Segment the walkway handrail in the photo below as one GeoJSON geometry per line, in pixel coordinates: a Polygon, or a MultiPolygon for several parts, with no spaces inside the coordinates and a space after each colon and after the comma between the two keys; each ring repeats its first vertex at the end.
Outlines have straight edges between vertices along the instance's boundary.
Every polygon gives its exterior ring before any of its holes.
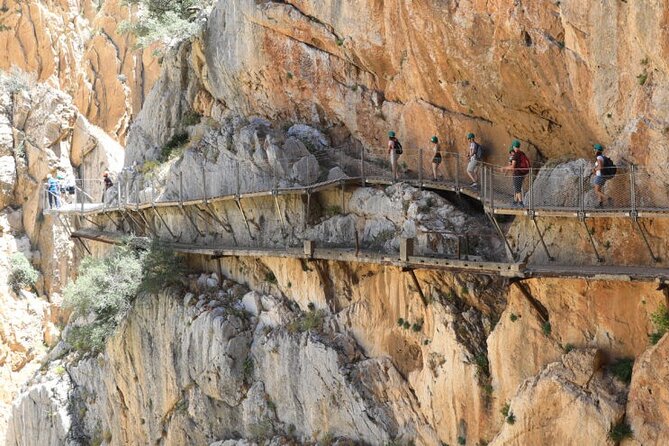
{"type": "MultiPolygon", "coordinates": [[[[649,169],[639,166],[619,166],[617,175],[606,178],[602,189],[606,196],[601,207],[590,181],[593,174],[584,162],[569,165],[532,167],[521,179],[497,165],[480,161],[477,169],[478,185],[468,185],[463,179],[469,180],[466,158],[456,152],[442,152],[441,164],[432,163],[431,151],[419,150],[415,153],[404,153],[399,158],[400,172],[397,179],[393,178],[388,160],[368,157],[363,148],[358,155],[340,149],[315,151],[291,157],[279,152],[260,160],[242,160],[229,157],[222,164],[227,166],[224,172],[219,171],[202,156],[192,155],[187,161],[198,174],[187,179],[181,173],[163,179],[149,172],[122,172],[117,176],[113,192],[96,204],[99,209],[120,209],[177,200],[181,203],[199,200],[207,203],[218,197],[268,193],[277,194],[295,189],[313,189],[337,179],[327,175],[334,175],[337,167],[349,178],[359,178],[363,184],[403,181],[418,187],[448,190],[480,200],[485,209],[493,213],[578,216],[601,214],[616,214],[635,218],[648,215],[659,216],[669,212],[669,196],[666,185],[649,169]],[[522,205],[515,203],[514,192],[520,191],[522,205]]],[[[82,213],[96,205],[94,197],[102,195],[101,180],[77,180],[77,203],[82,213]]],[[[48,204],[48,194],[45,193],[44,209],[48,204]]]]}

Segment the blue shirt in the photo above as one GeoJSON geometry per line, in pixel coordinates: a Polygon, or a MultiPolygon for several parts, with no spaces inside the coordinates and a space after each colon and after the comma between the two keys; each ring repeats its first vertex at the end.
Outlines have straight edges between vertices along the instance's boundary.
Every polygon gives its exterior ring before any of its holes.
{"type": "Polygon", "coordinates": [[[59,190],[59,184],[57,179],[51,178],[47,180],[47,187],[50,192],[58,192],[59,190]]]}

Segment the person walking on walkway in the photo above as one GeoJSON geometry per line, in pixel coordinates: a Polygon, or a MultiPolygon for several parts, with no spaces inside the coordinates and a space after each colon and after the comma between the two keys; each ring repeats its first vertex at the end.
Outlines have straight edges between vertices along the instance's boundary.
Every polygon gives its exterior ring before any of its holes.
{"type": "Polygon", "coordinates": [[[525,176],[529,173],[531,165],[528,157],[520,149],[520,141],[514,140],[509,150],[510,156],[508,166],[501,169],[512,172],[514,195],[512,203],[512,206],[516,207],[524,207],[522,189],[525,176]]]}
{"type": "Polygon", "coordinates": [[[395,131],[389,131],[388,136],[389,138],[387,148],[390,159],[391,166],[393,178],[395,182],[398,178],[398,162],[399,158],[403,152],[402,145],[396,137],[395,131]]]}
{"type": "Polygon", "coordinates": [[[50,209],[56,208],[56,209],[60,208],[60,186],[58,180],[54,178],[50,173],[47,176],[47,184],[46,184],[49,206],[50,209]]]}
{"type": "Polygon", "coordinates": [[[436,181],[437,179],[437,172],[439,167],[442,162],[442,154],[441,156],[439,141],[437,136],[431,136],[431,142],[433,145],[432,171],[433,176],[433,180],[436,181]]]}
{"type": "Polygon", "coordinates": [[[468,157],[467,172],[468,175],[472,181],[471,186],[474,188],[478,186],[478,164],[479,166],[481,148],[479,144],[475,141],[475,136],[472,132],[467,134],[467,139],[469,143],[467,157],[468,157]]]}
{"type": "Polygon", "coordinates": [[[595,157],[596,157],[593,169],[594,177],[592,181],[594,188],[595,194],[598,200],[597,207],[603,207],[605,201],[610,205],[613,201],[611,197],[607,197],[603,192],[602,189],[608,180],[612,178],[607,170],[607,167],[610,171],[610,166],[612,163],[608,158],[603,155],[603,146],[600,144],[594,144],[595,157]]]}
{"type": "Polygon", "coordinates": [[[102,196],[101,202],[105,203],[105,197],[108,190],[113,186],[113,182],[109,174],[106,170],[103,174],[103,180],[104,188],[102,196]]]}

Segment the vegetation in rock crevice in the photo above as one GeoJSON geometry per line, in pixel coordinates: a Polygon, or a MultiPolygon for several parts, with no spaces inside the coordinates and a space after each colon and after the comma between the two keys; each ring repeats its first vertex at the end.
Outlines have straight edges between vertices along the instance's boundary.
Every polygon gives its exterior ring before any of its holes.
{"type": "Polygon", "coordinates": [[[195,35],[200,29],[200,25],[195,19],[198,12],[206,6],[207,2],[200,0],[126,0],[127,4],[136,7],[130,19],[119,23],[118,31],[122,33],[129,33],[135,37],[138,48],[145,48],[156,42],[160,42],[170,45],[195,35]]]}
{"type": "Polygon", "coordinates": [[[657,343],[669,330],[669,311],[665,305],[661,305],[655,312],[651,314],[651,319],[653,323],[655,328],[654,332],[650,334],[650,341],[653,345],[657,343]]]}
{"type": "Polygon", "coordinates": [[[77,279],[66,286],[64,290],[64,305],[72,310],[77,322],[67,331],[66,340],[77,350],[88,352],[98,352],[103,349],[106,340],[125,317],[139,292],[155,292],[181,282],[185,272],[182,262],[172,251],[156,243],[147,250],[139,248],[131,242],[113,248],[109,254],[103,258],[86,257],[81,263],[77,279]]]}
{"type": "Polygon", "coordinates": [[[39,276],[40,275],[23,253],[17,252],[10,257],[10,273],[8,279],[8,283],[14,292],[18,293],[21,289],[26,288],[34,289],[35,284],[39,276]]]}

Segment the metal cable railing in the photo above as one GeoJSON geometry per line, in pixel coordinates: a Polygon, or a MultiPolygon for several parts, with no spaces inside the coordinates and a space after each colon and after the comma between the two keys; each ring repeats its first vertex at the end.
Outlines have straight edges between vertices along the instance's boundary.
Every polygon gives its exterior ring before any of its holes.
{"type": "Polygon", "coordinates": [[[83,179],[62,182],[57,193],[44,191],[43,209],[83,212],[152,204],[211,200],[220,197],[298,190],[336,182],[345,178],[354,178],[364,183],[380,182],[386,184],[396,181],[407,182],[415,186],[462,192],[479,199],[486,208],[498,213],[562,213],[566,216],[603,212],[635,216],[642,212],[669,213],[669,179],[664,178],[662,169],[652,169],[642,166],[619,166],[616,176],[605,178],[601,187],[604,196],[596,195],[592,165],[584,160],[566,165],[533,167],[524,176],[516,175],[497,166],[481,162],[475,170],[479,185],[473,186],[467,172],[468,159],[460,153],[441,152],[441,163],[435,164],[431,150],[405,151],[397,160],[397,177],[393,177],[389,155],[374,158],[362,149],[357,157],[342,148],[287,156],[284,152],[268,154],[251,159],[237,159],[230,155],[215,164],[208,162],[203,155],[187,153],[178,166],[174,165],[166,172],[122,172],[116,177],[114,186],[106,192],[102,180],[83,179]]]}

